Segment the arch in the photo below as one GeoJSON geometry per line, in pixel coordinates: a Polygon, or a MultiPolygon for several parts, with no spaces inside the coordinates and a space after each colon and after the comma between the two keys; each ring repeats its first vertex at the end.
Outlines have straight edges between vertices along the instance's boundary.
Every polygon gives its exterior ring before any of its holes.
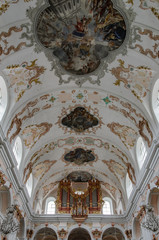
{"type": "Polygon", "coordinates": [[[19,169],[22,158],[23,148],[22,141],[20,137],[18,135],[17,138],[15,140],[13,147],[13,152],[17,162],[17,168],[19,169]]]}
{"type": "Polygon", "coordinates": [[[6,110],[8,101],[8,97],[7,88],[4,80],[2,76],[0,74],[0,121],[1,121],[3,117],[6,110]]]}
{"type": "MultiPolygon", "coordinates": [[[[36,227],[34,230],[31,240],[36,239],[36,235],[39,231],[40,230],[44,228],[46,228],[46,224],[41,224],[41,225],[36,227]]],[[[47,227],[48,228],[53,230],[56,234],[57,237],[57,227],[56,227],[52,224],[48,224],[47,227]]]]}
{"type": "Polygon", "coordinates": [[[127,172],[126,177],[126,187],[127,197],[129,198],[133,189],[133,186],[128,174],[127,172]]]}
{"type": "Polygon", "coordinates": [[[45,206],[45,214],[55,214],[56,208],[55,201],[57,200],[53,197],[49,197],[46,199],[45,206]]]}
{"type": "Polygon", "coordinates": [[[108,197],[104,197],[103,199],[104,203],[103,205],[102,212],[103,214],[112,215],[113,213],[113,208],[112,199],[108,197]]]}
{"type": "Polygon", "coordinates": [[[57,240],[57,234],[53,228],[46,226],[41,228],[35,233],[32,239],[41,240],[41,239],[46,240],[57,240]]]}
{"type": "Polygon", "coordinates": [[[88,231],[84,228],[78,227],[79,228],[74,228],[70,233],[68,237],[68,240],[91,240],[91,237],[88,231]]]}
{"type": "Polygon", "coordinates": [[[103,232],[102,236],[102,240],[115,240],[120,239],[125,240],[126,238],[123,230],[118,227],[113,227],[109,225],[103,232]]]}
{"type": "Polygon", "coordinates": [[[6,214],[6,210],[11,204],[11,199],[10,192],[9,188],[5,186],[1,186],[0,189],[0,212],[5,215],[6,214]]]}
{"type": "Polygon", "coordinates": [[[26,187],[29,195],[31,197],[33,185],[33,177],[31,173],[26,183],[26,187]]]}
{"type": "MultiPolygon", "coordinates": [[[[83,224],[81,224],[80,227],[81,228],[86,230],[89,234],[92,240],[94,239],[92,233],[93,232],[91,232],[89,227],[83,224]]],[[[71,232],[75,229],[79,228],[79,226],[80,225],[76,224],[72,226],[71,226],[68,231],[68,235],[67,240],[68,240],[68,238],[71,232]]]]}
{"type": "Polygon", "coordinates": [[[152,94],[152,108],[156,118],[157,118],[157,119],[159,123],[159,78],[155,83],[153,87],[152,94]]]}
{"type": "Polygon", "coordinates": [[[140,169],[141,169],[143,165],[147,155],[147,152],[145,144],[142,137],[139,137],[136,144],[136,150],[137,160],[139,168],[140,169]]]}

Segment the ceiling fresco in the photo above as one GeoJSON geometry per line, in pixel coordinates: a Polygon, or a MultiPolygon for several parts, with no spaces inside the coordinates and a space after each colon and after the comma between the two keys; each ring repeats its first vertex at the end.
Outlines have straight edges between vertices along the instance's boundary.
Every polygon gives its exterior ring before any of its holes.
{"type": "Polygon", "coordinates": [[[75,182],[87,182],[92,179],[92,177],[88,172],[80,171],[77,171],[70,173],[67,177],[68,180],[75,182]]]}
{"type": "Polygon", "coordinates": [[[33,0],[2,0],[0,4],[0,74],[5,80],[8,92],[8,105],[4,116],[1,122],[1,126],[8,143],[13,147],[17,136],[21,137],[23,149],[23,157],[19,168],[23,183],[26,184],[31,174],[34,179],[34,187],[30,201],[46,198],[53,191],[57,191],[59,181],[66,179],[77,182],[86,182],[92,178],[98,179],[101,183],[103,192],[112,197],[113,201],[118,202],[121,198],[126,209],[128,202],[126,193],[125,180],[127,173],[132,185],[137,187],[140,171],[137,160],[136,151],[136,145],[138,137],[142,137],[148,152],[153,148],[154,142],[158,135],[158,122],[152,108],[152,97],[153,87],[159,76],[159,30],[158,26],[159,16],[159,0],[142,0],[136,1],[118,0],[79,0],[75,1],[33,0]]]}
{"type": "Polygon", "coordinates": [[[88,0],[84,1],[78,1],[64,2],[63,4],[52,1],[49,2],[51,6],[39,14],[37,25],[37,36],[42,45],[51,50],[54,56],[58,58],[61,66],[68,72],[79,75],[90,73],[97,69],[100,63],[101,59],[106,58],[110,52],[120,47],[125,39],[126,31],[126,26],[122,15],[117,10],[113,8],[113,4],[111,0],[97,1],[91,1],[88,0]]]}
{"type": "Polygon", "coordinates": [[[65,107],[62,109],[61,116],[58,116],[58,120],[56,123],[57,125],[65,131],[65,133],[70,132],[70,133],[74,132],[79,133],[84,133],[82,134],[93,132],[95,133],[98,129],[100,129],[103,123],[102,118],[99,114],[99,110],[96,108],[92,108],[91,106],[87,107],[83,106],[84,107],[74,105],[76,106],[75,107],[71,106],[69,106],[66,110],[65,107]]]}
{"type": "Polygon", "coordinates": [[[98,125],[98,119],[92,115],[83,107],[77,107],[69,114],[65,117],[63,118],[61,123],[65,126],[75,130],[77,132],[83,132],[87,129],[91,128],[98,125]]]}
{"type": "Polygon", "coordinates": [[[78,165],[83,165],[81,164],[87,163],[91,161],[94,161],[95,160],[95,156],[92,154],[92,150],[85,150],[81,148],[77,148],[73,151],[71,151],[65,154],[64,159],[65,161],[72,162],[78,165]]]}

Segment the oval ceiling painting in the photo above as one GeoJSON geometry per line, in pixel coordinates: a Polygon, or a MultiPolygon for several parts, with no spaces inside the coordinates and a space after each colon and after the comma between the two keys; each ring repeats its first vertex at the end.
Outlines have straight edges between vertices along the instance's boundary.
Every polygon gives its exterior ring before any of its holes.
{"type": "Polygon", "coordinates": [[[109,52],[119,48],[122,44],[126,35],[126,26],[122,14],[114,8],[111,0],[71,0],[50,0],[49,2],[50,6],[41,12],[39,15],[36,28],[38,38],[43,46],[51,50],[53,55],[59,59],[59,62],[64,69],[70,73],[78,75],[82,75],[90,73],[97,69],[101,62],[101,60],[108,56],[109,52]]]}
{"type": "Polygon", "coordinates": [[[87,173],[89,172],[81,171],[75,171],[71,173],[67,176],[67,179],[73,182],[87,182],[91,180],[92,178],[91,174],[87,173]]]}
{"type": "Polygon", "coordinates": [[[87,163],[95,160],[95,156],[92,154],[92,150],[86,150],[81,148],[78,148],[74,149],[75,150],[69,152],[66,154],[65,154],[64,158],[67,162],[74,163],[78,165],[84,165],[82,164],[87,163]]]}

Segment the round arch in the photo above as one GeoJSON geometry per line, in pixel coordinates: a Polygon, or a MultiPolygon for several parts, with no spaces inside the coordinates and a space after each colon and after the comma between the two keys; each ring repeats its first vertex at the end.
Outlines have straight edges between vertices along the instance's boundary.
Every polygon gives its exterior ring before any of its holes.
{"type": "Polygon", "coordinates": [[[124,228],[123,228],[119,225],[112,226],[112,224],[110,224],[108,225],[103,227],[102,230],[102,235],[101,239],[104,240],[104,235],[106,231],[109,231],[109,229],[114,229],[115,231],[115,229],[121,233],[124,238],[124,240],[128,239],[127,238],[125,234],[125,232],[124,228]]]}
{"type": "Polygon", "coordinates": [[[69,240],[70,233],[74,230],[79,228],[83,229],[87,231],[89,235],[91,240],[93,240],[94,239],[92,233],[93,232],[91,232],[89,227],[83,224],[81,224],[80,228],[78,224],[75,225],[71,226],[68,230],[67,240],[69,240]]]}
{"type": "MultiPolygon", "coordinates": [[[[39,233],[43,233],[46,234],[46,231],[50,231],[50,233],[53,233],[54,238],[49,239],[52,240],[50,239],[55,239],[57,240],[58,238],[57,229],[54,225],[50,224],[47,225],[47,226],[44,224],[41,225],[36,228],[35,229],[32,237],[31,240],[35,239],[35,236],[37,240],[40,240],[37,238],[37,234],[39,233]]],[[[46,240],[48,240],[48,238],[43,239],[46,240]]]]}
{"type": "Polygon", "coordinates": [[[91,237],[89,233],[85,228],[79,227],[78,228],[74,228],[70,233],[68,236],[68,240],[91,240],[91,237]]]}
{"type": "Polygon", "coordinates": [[[47,227],[45,224],[41,224],[41,225],[35,228],[34,231],[33,235],[31,239],[32,240],[34,239],[36,235],[41,229],[48,228],[55,232],[56,234],[56,236],[58,236],[57,232],[57,228],[52,224],[48,224],[47,227]]]}

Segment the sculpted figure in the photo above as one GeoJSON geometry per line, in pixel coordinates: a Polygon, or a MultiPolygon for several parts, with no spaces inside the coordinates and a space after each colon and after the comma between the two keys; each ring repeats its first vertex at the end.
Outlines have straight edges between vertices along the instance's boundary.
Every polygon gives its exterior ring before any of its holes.
{"type": "Polygon", "coordinates": [[[145,207],[146,211],[146,215],[144,216],[146,216],[146,220],[142,225],[143,227],[154,232],[158,230],[159,228],[159,220],[154,214],[153,208],[149,205],[146,205],[145,207]]]}
{"type": "Polygon", "coordinates": [[[2,222],[2,224],[0,226],[0,232],[1,232],[5,235],[9,234],[10,233],[16,232],[17,231],[19,227],[19,223],[18,222],[14,217],[15,210],[15,206],[13,205],[12,205],[6,210],[6,214],[7,213],[5,218],[2,222]]]}

